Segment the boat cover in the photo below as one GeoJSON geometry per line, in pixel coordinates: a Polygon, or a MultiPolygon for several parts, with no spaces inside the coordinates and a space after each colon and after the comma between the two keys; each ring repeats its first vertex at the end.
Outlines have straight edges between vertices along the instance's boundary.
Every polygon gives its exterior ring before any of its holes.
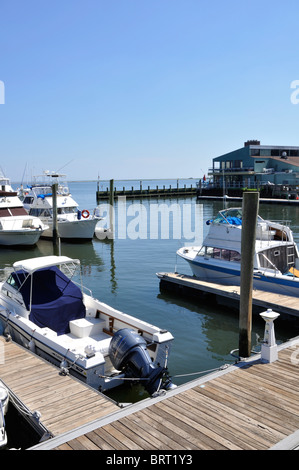
{"type": "Polygon", "coordinates": [[[225,218],[227,219],[220,222],[225,223],[226,223],[226,221],[231,225],[242,225],[242,219],[238,217],[230,216],[229,216],[225,218]]]}
{"type": "MultiPolygon", "coordinates": [[[[55,266],[54,267],[41,269],[33,273],[32,304],[29,319],[38,326],[42,328],[47,327],[53,330],[59,335],[65,334],[70,332],[69,325],[69,321],[85,317],[85,307],[83,303],[82,294],[81,290],[66,276],[55,266]]],[[[21,270],[11,274],[19,287],[21,285],[20,291],[27,309],[30,310],[30,291],[31,277],[25,271],[21,270]]]]}

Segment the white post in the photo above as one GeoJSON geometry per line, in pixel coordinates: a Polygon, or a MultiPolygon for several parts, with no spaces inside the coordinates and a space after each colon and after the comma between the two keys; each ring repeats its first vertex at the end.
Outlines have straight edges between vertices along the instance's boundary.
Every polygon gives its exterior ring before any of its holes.
{"type": "Polygon", "coordinates": [[[274,327],[274,321],[280,314],[272,311],[272,309],[268,309],[268,310],[259,314],[264,319],[266,323],[265,327],[264,338],[261,348],[261,361],[265,363],[270,363],[276,361],[278,358],[277,346],[275,338],[274,327]]]}

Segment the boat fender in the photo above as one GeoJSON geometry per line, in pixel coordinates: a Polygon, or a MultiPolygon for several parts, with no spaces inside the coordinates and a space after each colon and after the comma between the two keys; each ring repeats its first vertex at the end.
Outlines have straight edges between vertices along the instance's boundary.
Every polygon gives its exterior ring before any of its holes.
{"type": "Polygon", "coordinates": [[[69,370],[67,361],[65,359],[61,361],[60,366],[60,375],[66,376],[69,375],[69,370]]]}
{"type": "Polygon", "coordinates": [[[12,339],[12,337],[10,333],[10,329],[8,325],[7,324],[4,330],[3,335],[6,339],[6,342],[10,342],[12,339]]]}
{"type": "Polygon", "coordinates": [[[83,210],[82,213],[82,217],[84,218],[88,218],[90,214],[88,210],[83,210]]]}
{"type": "Polygon", "coordinates": [[[35,353],[36,351],[35,343],[33,339],[31,339],[28,344],[28,348],[31,352],[35,353]]]}

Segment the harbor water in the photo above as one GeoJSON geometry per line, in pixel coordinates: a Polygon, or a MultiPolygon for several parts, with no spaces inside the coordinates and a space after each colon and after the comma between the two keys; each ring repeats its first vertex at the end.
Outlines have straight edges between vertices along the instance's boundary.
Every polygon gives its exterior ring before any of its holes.
{"type": "MultiPolygon", "coordinates": [[[[110,227],[108,203],[100,203],[98,209],[103,217],[100,234],[90,242],[81,244],[61,243],[61,254],[80,259],[82,267],[83,284],[91,289],[93,296],[117,309],[168,330],[173,334],[174,340],[169,358],[168,368],[175,384],[181,384],[194,379],[225,364],[231,364],[235,360],[229,352],[238,348],[239,334],[238,311],[205,303],[201,300],[189,299],[173,294],[160,292],[158,272],[176,272],[192,274],[186,262],[175,255],[180,246],[198,244],[209,229],[205,222],[217,214],[223,207],[223,203],[214,201],[197,201],[195,197],[130,200],[126,199],[116,200],[113,209],[113,217],[114,235],[105,230],[110,227]]],[[[11,264],[20,259],[53,254],[52,241],[40,240],[36,247],[25,249],[1,248],[1,279],[6,278],[11,264]]],[[[292,226],[297,244],[299,240],[299,206],[261,204],[259,214],[264,218],[275,220],[286,220],[292,226]]],[[[96,206],[97,181],[88,182],[69,182],[70,191],[82,210],[86,209],[92,212],[96,206]]],[[[110,393],[111,397],[120,402],[130,402],[139,400],[145,396],[142,388],[138,386],[128,386],[110,393]]],[[[294,325],[279,319],[275,323],[276,340],[282,342],[299,334],[294,325]]],[[[252,342],[255,346],[257,336],[263,337],[265,323],[257,316],[253,316],[252,342]]],[[[121,182],[115,182],[121,189],[126,185],[139,187],[140,182],[121,182]]],[[[157,180],[152,187],[163,184],[169,187],[170,182],[157,180]]],[[[196,181],[191,179],[182,182],[187,185],[195,185],[196,181]]],[[[100,183],[105,190],[109,185],[109,181],[100,183]]],[[[228,207],[235,207],[241,204],[232,201],[228,207]]]]}

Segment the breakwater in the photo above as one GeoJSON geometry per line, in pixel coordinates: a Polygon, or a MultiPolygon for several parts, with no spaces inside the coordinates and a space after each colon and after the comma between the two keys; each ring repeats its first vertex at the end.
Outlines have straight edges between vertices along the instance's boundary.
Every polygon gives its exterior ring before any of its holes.
{"type": "Polygon", "coordinates": [[[197,186],[196,181],[188,184],[182,184],[180,180],[178,180],[173,184],[169,184],[165,181],[161,184],[144,184],[141,180],[138,184],[130,185],[130,182],[124,186],[120,187],[115,185],[114,180],[110,180],[109,185],[104,188],[102,184],[100,189],[100,182],[98,182],[96,194],[96,199],[98,204],[102,200],[113,199],[123,195],[127,198],[171,197],[197,196],[197,186]]]}

